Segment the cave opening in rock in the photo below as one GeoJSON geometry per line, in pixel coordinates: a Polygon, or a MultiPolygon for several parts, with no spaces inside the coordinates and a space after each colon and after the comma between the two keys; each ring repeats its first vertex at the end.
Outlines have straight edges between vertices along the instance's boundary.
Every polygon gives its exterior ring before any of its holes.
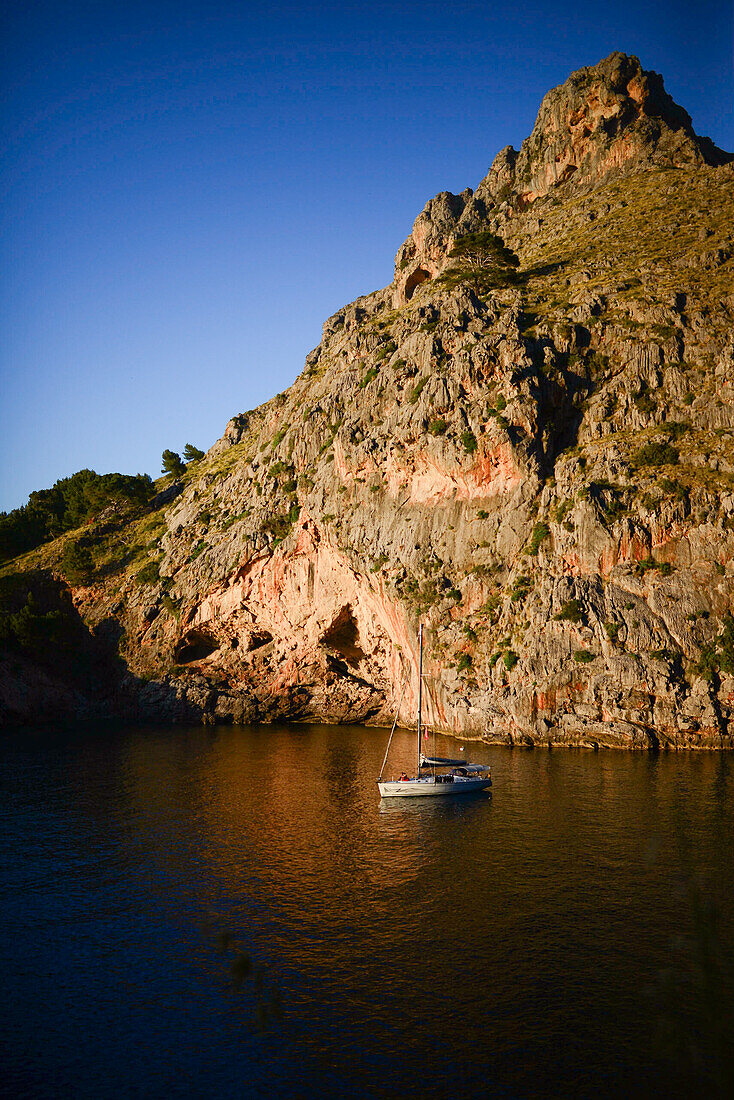
{"type": "Polygon", "coordinates": [[[359,631],[357,623],[350,605],[346,605],[339,613],[330,626],[322,636],[322,642],[332,650],[344,657],[350,665],[355,666],[366,656],[360,645],[359,631]]]}
{"type": "Polygon", "coordinates": [[[567,182],[577,170],[577,166],[573,164],[567,164],[558,176],[556,183],[561,184],[567,182]]]}
{"type": "Polygon", "coordinates": [[[406,301],[411,299],[417,287],[424,282],[430,279],[430,275],[428,271],[419,267],[410,275],[405,285],[405,295],[406,301]]]}
{"type": "Polygon", "coordinates": [[[190,630],[180,639],[175,648],[174,655],[176,662],[180,664],[185,664],[204,660],[219,649],[219,643],[205,632],[197,630],[190,630]]]}

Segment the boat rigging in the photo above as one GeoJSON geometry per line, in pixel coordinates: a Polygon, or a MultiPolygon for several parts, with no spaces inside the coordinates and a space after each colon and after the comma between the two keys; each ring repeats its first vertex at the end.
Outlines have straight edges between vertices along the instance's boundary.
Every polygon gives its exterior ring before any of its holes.
{"type": "Polygon", "coordinates": [[[490,766],[470,763],[463,760],[423,755],[421,747],[422,728],[423,628],[422,623],[419,628],[418,712],[417,723],[417,762],[416,775],[409,778],[404,771],[398,780],[384,780],[383,776],[407,683],[406,677],[378,780],[378,788],[382,798],[429,797],[466,794],[483,790],[492,785],[490,766]]]}

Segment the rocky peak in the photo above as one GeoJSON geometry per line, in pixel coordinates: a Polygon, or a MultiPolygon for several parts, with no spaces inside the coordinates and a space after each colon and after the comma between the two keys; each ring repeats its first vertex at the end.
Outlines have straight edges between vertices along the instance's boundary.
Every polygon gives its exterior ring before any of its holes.
{"type": "Polygon", "coordinates": [[[733,156],[718,148],[709,138],[696,136],[689,114],[665,91],[662,75],[643,69],[637,57],[615,52],[598,64],[575,71],[564,83],[548,92],[542,101],[533,130],[518,152],[510,145],[498,153],[488,173],[475,192],[468,190],[457,196],[444,192],[428,203],[416,221],[411,234],[396,256],[395,305],[404,304],[421,282],[434,277],[445,265],[446,256],[457,237],[487,224],[501,231],[508,220],[541,198],[569,190],[587,190],[623,174],[644,169],[718,166],[730,162],[733,156]]]}
{"type": "Polygon", "coordinates": [[[575,185],[594,185],[614,173],[653,167],[686,167],[723,164],[732,158],[707,139],[696,136],[689,114],[665,91],[662,75],[643,70],[637,57],[615,52],[596,66],[583,68],[572,74],[564,84],[548,92],[542,102],[532,133],[523,143],[515,165],[513,187],[520,201],[528,204],[552,189],[573,179],[575,185]]]}

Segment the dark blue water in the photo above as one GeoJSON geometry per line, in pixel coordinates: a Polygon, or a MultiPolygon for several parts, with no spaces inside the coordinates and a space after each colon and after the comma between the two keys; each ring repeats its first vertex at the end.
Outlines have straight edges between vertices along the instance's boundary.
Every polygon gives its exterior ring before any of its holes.
{"type": "MultiPolygon", "coordinates": [[[[33,732],[6,735],[2,743],[0,1028],[4,1085],[10,1095],[36,1097],[189,1096],[520,1097],[725,1096],[732,1084],[732,944],[734,929],[734,759],[714,754],[663,756],[473,748],[472,755],[493,764],[493,796],[382,809],[374,785],[385,744],[384,732],[359,728],[275,727],[271,728],[33,732]]],[[[391,760],[396,769],[409,764],[413,738],[403,735],[391,760]]]]}

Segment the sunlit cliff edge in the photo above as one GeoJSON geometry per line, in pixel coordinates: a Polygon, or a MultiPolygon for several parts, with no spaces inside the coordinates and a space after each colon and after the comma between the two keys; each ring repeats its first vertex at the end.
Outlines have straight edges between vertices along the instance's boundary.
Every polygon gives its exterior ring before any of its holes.
{"type": "Polygon", "coordinates": [[[347,306],[326,321],[321,342],[290,389],[253,411],[234,416],[221,439],[141,514],[102,514],[93,525],[5,565],[4,573],[73,617],[76,632],[62,659],[7,652],[0,667],[1,723],[87,717],[181,722],[306,721],[388,723],[407,680],[400,718],[409,725],[416,709],[416,624],[426,623],[426,705],[429,724],[464,735],[515,744],[717,748],[734,746],[734,364],[734,167],[731,156],[695,134],[688,115],[636,58],[616,53],[596,66],[580,70],[544,97],[532,134],[519,149],[503,149],[475,191],[439,195],[427,204],[397,254],[393,284],[347,306]],[[490,286],[456,258],[459,242],[494,234],[520,261],[490,286]],[[69,538],[85,541],[95,560],[89,582],[68,585],[60,560],[69,538]],[[88,657],[83,677],[68,671],[70,644],[88,657]]]}

